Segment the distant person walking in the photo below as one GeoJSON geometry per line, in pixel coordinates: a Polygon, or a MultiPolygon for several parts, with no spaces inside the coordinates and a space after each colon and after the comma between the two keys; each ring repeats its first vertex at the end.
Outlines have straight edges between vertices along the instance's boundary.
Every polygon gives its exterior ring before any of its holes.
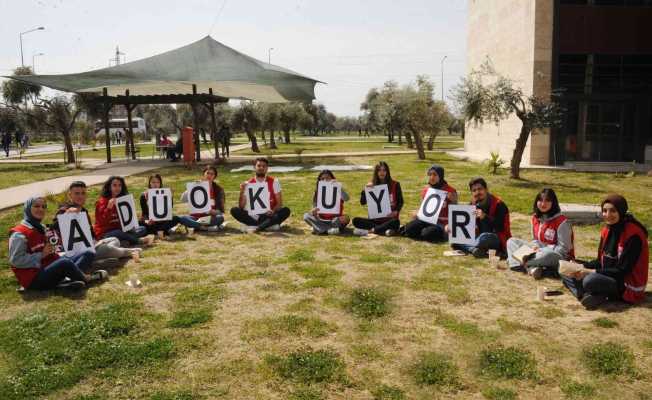
{"type": "Polygon", "coordinates": [[[5,132],[2,136],[2,146],[4,151],[6,155],[6,157],[9,157],[9,153],[11,144],[12,138],[11,134],[9,132],[5,132]]]}

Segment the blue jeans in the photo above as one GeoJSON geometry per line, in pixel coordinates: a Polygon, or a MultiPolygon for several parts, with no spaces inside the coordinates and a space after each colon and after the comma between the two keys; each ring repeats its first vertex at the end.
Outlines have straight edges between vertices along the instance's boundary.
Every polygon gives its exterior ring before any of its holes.
{"type": "Polygon", "coordinates": [[[121,241],[125,241],[132,245],[135,245],[139,243],[139,239],[147,235],[147,231],[145,227],[139,226],[131,231],[125,232],[117,229],[108,232],[104,234],[103,238],[113,237],[117,238],[121,241]]]}
{"type": "Polygon", "coordinates": [[[84,273],[90,270],[95,254],[89,250],[72,257],[62,257],[53,262],[40,270],[30,285],[28,289],[45,290],[54,288],[66,277],[74,281],[86,281],[84,273]]]}
{"type": "Polygon", "coordinates": [[[500,240],[498,236],[494,233],[485,232],[480,234],[476,239],[475,243],[472,245],[454,244],[452,247],[455,249],[460,250],[468,254],[473,252],[475,249],[479,249],[484,252],[490,249],[500,250],[500,240]]]}
{"type": "Polygon", "coordinates": [[[221,214],[216,216],[211,216],[210,223],[207,225],[199,223],[194,217],[190,216],[179,216],[179,223],[184,226],[195,229],[198,229],[203,226],[220,226],[224,222],[224,218],[221,214]]]}
{"type": "Polygon", "coordinates": [[[573,278],[562,276],[562,282],[578,299],[582,299],[583,296],[588,294],[597,295],[602,295],[606,296],[611,300],[616,300],[621,298],[621,291],[619,290],[618,283],[614,278],[598,273],[591,273],[580,280],[573,278]]]}

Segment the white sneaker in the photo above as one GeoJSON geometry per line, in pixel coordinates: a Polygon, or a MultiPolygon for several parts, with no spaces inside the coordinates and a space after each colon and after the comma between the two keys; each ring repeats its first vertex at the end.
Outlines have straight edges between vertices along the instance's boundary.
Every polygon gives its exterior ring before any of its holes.
{"type": "Polygon", "coordinates": [[[385,236],[390,237],[390,236],[394,236],[395,235],[395,231],[390,229],[389,229],[385,231],[385,236]]]}
{"type": "Polygon", "coordinates": [[[89,282],[103,281],[107,279],[108,277],[108,272],[104,270],[97,270],[90,275],[90,280],[89,282]]]}
{"type": "Polygon", "coordinates": [[[172,234],[176,234],[179,229],[181,225],[179,224],[176,225],[168,230],[169,233],[172,234]]]}
{"type": "Polygon", "coordinates": [[[212,226],[210,226],[206,228],[206,231],[211,232],[217,232],[221,230],[221,227],[216,225],[212,226]]]}
{"type": "Polygon", "coordinates": [[[336,235],[340,234],[340,229],[338,228],[331,228],[327,230],[328,235],[336,235]]]}
{"type": "Polygon", "coordinates": [[[353,230],[353,234],[356,236],[367,236],[368,234],[368,230],[356,228],[353,230]]]}
{"type": "Polygon", "coordinates": [[[243,224],[241,224],[240,227],[241,232],[244,233],[254,233],[257,227],[255,226],[250,226],[243,224]]]}
{"type": "Polygon", "coordinates": [[[275,224],[270,226],[265,230],[275,232],[277,231],[280,231],[281,228],[279,224],[275,224]]]}

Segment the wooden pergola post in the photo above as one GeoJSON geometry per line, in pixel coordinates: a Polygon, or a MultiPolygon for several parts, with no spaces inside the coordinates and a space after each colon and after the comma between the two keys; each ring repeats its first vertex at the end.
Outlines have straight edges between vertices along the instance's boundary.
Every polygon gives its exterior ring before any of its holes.
{"type": "Polygon", "coordinates": [[[128,88],[125,92],[126,101],[124,105],[127,111],[128,134],[126,146],[126,155],[128,159],[130,153],[132,160],[136,160],[136,157],[134,141],[134,137],[132,125],[132,112],[137,105],[130,104],[129,99],[130,93],[128,88]]]}
{"type": "Polygon", "coordinates": [[[105,130],[106,157],[107,163],[111,163],[111,142],[109,126],[109,114],[112,107],[111,103],[108,99],[108,92],[107,88],[103,88],[103,95],[104,99],[103,106],[103,122],[105,130]]]}
{"type": "MultiPolygon", "coordinates": [[[[212,139],[213,141],[215,156],[215,160],[219,161],[220,157],[220,149],[219,143],[220,143],[218,135],[214,106],[214,103],[211,99],[206,106],[210,112],[211,120],[212,139]]],[[[209,88],[209,94],[212,98],[213,93],[212,88],[209,88]]]]}
{"type": "Polygon", "coordinates": [[[199,120],[197,110],[197,104],[198,106],[197,97],[197,89],[196,84],[193,84],[192,87],[193,94],[192,99],[191,106],[193,113],[193,137],[195,144],[196,161],[198,162],[201,161],[201,153],[199,135],[199,120]]]}

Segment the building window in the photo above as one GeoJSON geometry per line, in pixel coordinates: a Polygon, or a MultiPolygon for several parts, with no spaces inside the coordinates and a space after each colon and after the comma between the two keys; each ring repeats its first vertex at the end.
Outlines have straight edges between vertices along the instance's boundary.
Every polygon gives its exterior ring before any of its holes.
{"type": "Polygon", "coordinates": [[[560,0],[560,4],[565,5],[581,5],[604,6],[652,6],[652,0],[560,0]]]}
{"type": "Polygon", "coordinates": [[[570,93],[640,93],[652,91],[652,55],[588,55],[564,54],[559,56],[559,87],[566,89],[570,93]]]}

